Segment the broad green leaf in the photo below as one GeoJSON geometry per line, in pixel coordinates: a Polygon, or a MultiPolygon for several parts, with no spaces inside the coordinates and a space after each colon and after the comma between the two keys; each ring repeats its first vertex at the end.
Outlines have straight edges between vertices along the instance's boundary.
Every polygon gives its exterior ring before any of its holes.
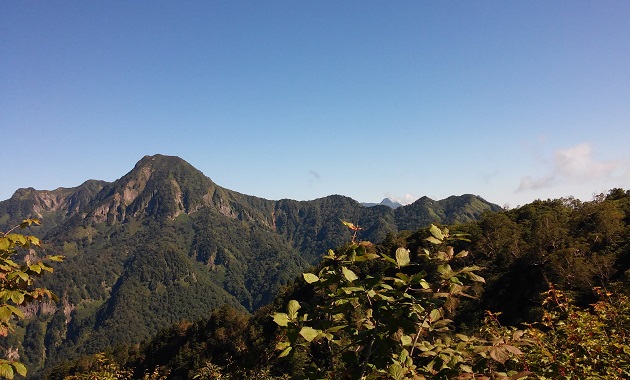
{"type": "Polygon", "coordinates": [[[358,277],[353,271],[349,269],[344,266],[342,266],[342,272],[345,278],[350,282],[352,282],[358,279],[358,277]]]}
{"type": "Polygon", "coordinates": [[[21,230],[22,229],[32,225],[33,224],[37,225],[41,225],[41,223],[39,219],[31,218],[27,219],[24,219],[20,225],[21,230]]]}
{"type": "Polygon", "coordinates": [[[310,284],[319,281],[319,277],[317,275],[310,273],[303,273],[304,280],[310,284]]]}
{"type": "Polygon", "coordinates": [[[43,270],[51,273],[53,272],[53,268],[44,264],[45,263],[39,263],[41,270],[43,270]]]}
{"type": "Polygon", "coordinates": [[[471,272],[475,271],[479,271],[485,269],[485,268],[480,266],[474,265],[470,266],[468,266],[461,269],[460,272],[463,273],[471,272]]]}
{"type": "Polygon", "coordinates": [[[19,318],[21,319],[24,318],[24,315],[22,311],[17,307],[10,305],[5,305],[5,307],[9,309],[10,313],[11,312],[19,318]]]}
{"type": "Polygon", "coordinates": [[[41,244],[41,242],[37,237],[33,236],[27,236],[27,238],[29,242],[31,245],[40,246],[41,244]]]}
{"type": "Polygon", "coordinates": [[[295,320],[297,317],[297,312],[301,307],[298,301],[294,300],[290,300],[287,307],[288,315],[288,316],[290,320],[295,320]]]}
{"type": "Polygon", "coordinates": [[[379,293],[378,292],[374,298],[379,298],[384,301],[391,302],[395,302],[395,300],[393,297],[389,296],[379,293]]]}
{"type": "Polygon", "coordinates": [[[408,265],[410,262],[410,252],[408,249],[404,248],[398,248],[395,253],[397,265],[401,267],[408,265]]]}
{"type": "Polygon", "coordinates": [[[434,347],[430,342],[426,341],[420,341],[422,342],[417,342],[414,346],[421,350],[419,351],[425,352],[433,350],[434,347]]]}
{"type": "Polygon", "coordinates": [[[354,292],[362,291],[366,290],[362,287],[358,287],[352,286],[350,287],[342,287],[341,289],[344,293],[349,294],[353,293],[354,292]]]}
{"type": "Polygon", "coordinates": [[[273,319],[275,323],[279,325],[284,327],[288,326],[289,318],[287,314],[285,313],[274,313],[273,315],[273,319]]]}
{"type": "Polygon", "coordinates": [[[412,305],[412,309],[415,314],[422,314],[425,310],[426,309],[419,304],[415,303],[413,304],[412,305]]]}
{"type": "Polygon", "coordinates": [[[393,379],[398,380],[402,380],[405,376],[405,371],[403,367],[399,364],[398,363],[394,363],[390,365],[388,369],[388,373],[393,379]]]}
{"type": "Polygon", "coordinates": [[[36,273],[40,274],[42,270],[42,266],[38,263],[37,264],[33,264],[28,266],[29,270],[30,270],[36,273]]]}
{"type": "Polygon", "coordinates": [[[46,258],[51,261],[56,262],[62,262],[64,258],[64,256],[58,255],[53,255],[51,256],[47,256],[46,258]]]}
{"type": "Polygon", "coordinates": [[[330,248],[327,252],[327,254],[323,256],[323,258],[330,259],[336,259],[336,253],[331,249],[330,248]]]}
{"type": "Polygon", "coordinates": [[[20,246],[24,246],[27,245],[27,240],[25,236],[24,235],[11,233],[11,234],[6,235],[6,237],[16,244],[20,246]]]}
{"type": "Polygon", "coordinates": [[[362,255],[357,255],[354,259],[355,262],[360,262],[367,261],[379,258],[380,256],[376,254],[372,253],[366,253],[362,255]]]}
{"type": "Polygon", "coordinates": [[[9,379],[13,379],[14,377],[14,373],[13,369],[11,365],[7,363],[2,363],[4,364],[0,364],[0,377],[3,377],[9,379]]]}
{"type": "Polygon", "coordinates": [[[308,326],[303,326],[299,333],[306,341],[310,342],[312,341],[319,335],[320,331],[314,329],[308,326]]]}
{"type": "Polygon", "coordinates": [[[286,342],[282,341],[284,342],[278,342],[276,345],[276,350],[285,350],[286,348],[291,346],[290,342],[286,342]]]}
{"type": "Polygon", "coordinates": [[[0,237],[0,251],[5,251],[11,248],[11,243],[9,239],[5,237],[0,237]]]}
{"type": "Polygon", "coordinates": [[[19,305],[21,305],[24,301],[25,298],[23,293],[20,291],[14,291],[10,293],[10,297],[12,301],[19,305]]]}
{"type": "Polygon", "coordinates": [[[458,334],[460,333],[454,335],[461,340],[461,341],[466,342],[470,341],[472,339],[468,336],[463,334],[458,334]]]}
{"type": "Polygon", "coordinates": [[[351,249],[346,255],[348,256],[347,259],[349,261],[354,262],[357,254],[355,249],[351,249]]]}
{"type": "Polygon", "coordinates": [[[444,239],[444,235],[440,229],[436,226],[432,224],[431,223],[430,232],[433,236],[434,237],[442,242],[444,239]]]}
{"type": "Polygon", "coordinates": [[[407,335],[403,335],[402,337],[401,335],[401,344],[404,346],[409,346],[411,345],[413,341],[412,337],[407,335]]]}
{"type": "Polygon", "coordinates": [[[292,348],[291,346],[290,346],[285,349],[284,350],[278,357],[280,358],[285,357],[291,352],[292,348]]]}
{"type": "Polygon", "coordinates": [[[394,290],[394,288],[388,284],[384,283],[380,283],[379,286],[384,289],[390,290],[394,290]]]}
{"type": "Polygon", "coordinates": [[[27,370],[25,366],[22,363],[18,362],[13,362],[12,364],[18,374],[22,376],[26,376],[27,370]]]}
{"type": "Polygon", "coordinates": [[[401,280],[406,284],[408,284],[411,280],[411,279],[408,275],[398,272],[400,273],[396,273],[396,277],[397,277],[401,280]]]}
{"type": "Polygon", "coordinates": [[[396,261],[390,257],[384,254],[382,254],[382,258],[386,261],[387,261],[395,265],[398,265],[396,261]]]}
{"type": "Polygon", "coordinates": [[[428,236],[425,240],[430,242],[430,243],[438,245],[443,243],[442,242],[442,241],[435,238],[436,237],[431,236],[429,238],[428,236]]]}
{"type": "Polygon", "coordinates": [[[3,305],[1,306],[0,307],[0,321],[8,320],[11,318],[12,314],[12,313],[8,306],[10,305],[3,305]]]}
{"type": "Polygon", "coordinates": [[[470,272],[466,274],[472,281],[477,282],[485,283],[485,279],[482,277],[474,273],[470,272]]]}
{"type": "Polygon", "coordinates": [[[459,258],[463,258],[468,256],[469,252],[465,250],[462,250],[462,251],[455,255],[454,258],[458,259],[459,258]]]}
{"type": "Polygon", "coordinates": [[[335,321],[340,321],[344,319],[345,315],[342,313],[339,313],[332,315],[332,319],[335,321]]]}
{"type": "Polygon", "coordinates": [[[2,263],[4,264],[3,267],[6,266],[10,267],[9,268],[8,270],[10,270],[12,268],[19,268],[19,265],[15,262],[10,259],[4,259],[2,263]]]}
{"type": "Polygon", "coordinates": [[[347,327],[347,325],[337,325],[339,326],[335,326],[327,329],[325,330],[330,333],[334,333],[339,331],[347,327]]]}
{"type": "Polygon", "coordinates": [[[410,280],[411,283],[418,283],[426,277],[427,273],[423,271],[413,275],[410,280]]]}
{"type": "Polygon", "coordinates": [[[440,309],[434,309],[430,312],[429,317],[430,321],[433,322],[434,322],[442,318],[443,314],[442,310],[440,309]]]}
{"type": "Polygon", "coordinates": [[[357,226],[350,222],[344,221],[342,219],[342,222],[345,226],[354,231],[360,230],[362,228],[357,227],[357,226]]]}
{"type": "Polygon", "coordinates": [[[453,271],[449,264],[445,264],[443,265],[439,265],[436,269],[444,279],[448,279],[453,276],[453,271]]]}
{"type": "Polygon", "coordinates": [[[7,279],[12,280],[16,277],[20,277],[20,279],[26,282],[28,282],[29,278],[29,276],[25,273],[21,271],[17,271],[10,273],[7,277],[7,279]]]}

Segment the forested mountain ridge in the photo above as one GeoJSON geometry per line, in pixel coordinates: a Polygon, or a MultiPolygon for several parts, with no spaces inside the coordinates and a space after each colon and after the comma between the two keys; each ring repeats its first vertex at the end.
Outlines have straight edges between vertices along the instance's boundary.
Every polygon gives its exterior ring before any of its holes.
{"type": "Polygon", "coordinates": [[[392,209],[386,206],[364,207],[351,198],[335,195],[310,201],[279,200],[274,201],[242,194],[218,186],[202,173],[180,158],[158,155],[142,158],[130,172],[114,182],[88,181],[76,188],[47,191],[20,189],[9,200],[0,202],[0,229],[5,230],[27,217],[42,217],[43,226],[31,232],[40,235],[46,243],[45,252],[64,254],[67,260],[57,265],[54,274],[42,280],[42,284],[55,292],[62,300],[57,304],[43,304],[27,312],[29,316],[20,327],[23,337],[7,343],[19,349],[23,359],[33,371],[48,363],[122,344],[136,343],[147,339],[163,328],[183,319],[195,320],[206,316],[209,310],[224,304],[252,311],[268,303],[276,294],[280,286],[317,261],[327,249],[341,245],[351,238],[350,232],[341,226],[341,220],[350,220],[362,227],[361,239],[381,241],[388,235],[402,229],[417,229],[433,222],[450,223],[469,220],[498,207],[474,196],[452,197],[440,202],[424,198],[411,205],[392,209]]]}
{"type": "MultiPolygon", "coordinates": [[[[87,229],[86,225],[102,225],[110,227],[127,224],[134,225],[151,221],[161,222],[172,221],[182,215],[189,215],[206,208],[231,219],[249,222],[287,237],[290,243],[304,252],[311,263],[317,261],[321,252],[329,247],[311,247],[309,240],[328,240],[328,233],[337,234],[338,219],[353,220],[363,227],[362,237],[379,242],[386,233],[404,229],[412,229],[434,222],[448,224],[474,220],[486,211],[499,211],[500,207],[473,195],[452,196],[438,202],[424,196],[410,205],[395,208],[379,205],[367,208],[350,198],[338,195],[334,195],[310,201],[296,201],[288,199],[274,201],[243,194],[220,187],[202,173],[180,158],[160,155],[143,157],[129,173],[112,183],[90,180],[77,187],[52,190],[19,189],[9,200],[0,202],[0,229],[7,229],[28,217],[42,218],[42,226],[35,231],[39,236],[43,236],[55,227],[64,230],[80,227],[87,229]]],[[[52,232],[49,237],[64,236],[63,232],[52,232]]],[[[346,240],[337,237],[336,242],[340,243],[346,240]]]]}
{"type": "Polygon", "coordinates": [[[354,240],[330,252],[320,263],[286,286],[272,303],[250,315],[226,306],[212,311],[206,318],[193,322],[181,321],[148,342],[62,364],[50,372],[48,379],[56,379],[115,374],[123,378],[214,379],[311,379],[358,379],[368,372],[367,378],[391,379],[422,378],[449,379],[496,378],[500,379],[627,378],[630,372],[630,191],[614,189],[587,202],[569,198],[533,202],[518,208],[485,214],[477,221],[440,228],[435,226],[388,235],[382,245],[354,240]],[[466,238],[450,240],[454,246],[444,247],[445,236],[466,238]],[[467,295],[459,301],[452,299],[463,289],[467,295]]]}
{"type": "Polygon", "coordinates": [[[38,229],[38,234],[42,235],[48,230],[86,207],[103,188],[108,183],[104,181],[89,180],[74,188],[61,188],[54,190],[36,190],[32,188],[18,189],[10,199],[0,202],[0,229],[4,230],[19,223],[29,217],[39,218],[43,223],[38,229]]]}

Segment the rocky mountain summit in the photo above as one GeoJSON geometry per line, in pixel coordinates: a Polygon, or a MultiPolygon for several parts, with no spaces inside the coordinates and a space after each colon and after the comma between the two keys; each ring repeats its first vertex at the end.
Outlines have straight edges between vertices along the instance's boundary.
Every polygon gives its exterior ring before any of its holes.
{"type": "Polygon", "coordinates": [[[403,205],[399,203],[390,199],[391,198],[385,198],[379,203],[361,203],[363,206],[368,207],[378,206],[381,205],[389,207],[393,209],[395,209],[402,206],[403,205]]]}
{"type": "Polygon", "coordinates": [[[113,182],[90,180],[76,187],[51,190],[18,189],[10,199],[0,202],[0,230],[5,230],[28,217],[42,218],[43,225],[30,231],[46,241],[45,252],[65,255],[65,261],[56,265],[55,273],[43,279],[43,285],[54,291],[63,302],[54,305],[48,304],[30,312],[32,316],[23,327],[24,341],[12,343],[20,347],[30,368],[40,368],[59,359],[94,352],[115,344],[136,343],[155,335],[159,330],[183,319],[193,320],[205,316],[213,308],[226,304],[252,311],[270,302],[282,286],[318,260],[326,251],[351,240],[350,232],[340,223],[346,219],[362,227],[359,238],[376,242],[399,230],[422,228],[433,222],[449,224],[474,220],[484,212],[500,208],[476,196],[466,195],[435,201],[425,197],[405,207],[386,200],[381,203],[384,207],[367,207],[348,197],[335,195],[309,201],[270,200],[243,194],[221,187],[181,158],[157,155],[143,157],[130,172],[113,182]]]}

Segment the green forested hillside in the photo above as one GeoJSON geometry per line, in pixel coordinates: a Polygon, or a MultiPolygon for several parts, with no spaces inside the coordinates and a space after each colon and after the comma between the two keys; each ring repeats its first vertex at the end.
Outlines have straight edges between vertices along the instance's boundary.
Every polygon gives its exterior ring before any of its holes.
{"type": "Polygon", "coordinates": [[[37,231],[41,236],[58,224],[63,222],[80,210],[84,209],[87,205],[103,188],[107,183],[103,181],[89,180],[74,188],[61,188],[50,191],[40,191],[30,188],[17,190],[10,199],[0,202],[0,229],[6,230],[30,217],[40,218],[42,223],[37,231]]]}
{"type": "MultiPolygon", "coordinates": [[[[482,378],[487,375],[505,379],[606,378],[628,378],[630,365],[630,303],[627,296],[630,289],[630,191],[614,189],[588,203],[569,198],[534,202],[515,209],[483,214],[482,220],[451,226],[448,233],[454,236],[463,233],[469,240],[451,241],[452,251],[445,247],[431,248],[443,237],[442,232],[426,228],[388,234],[382,244],[354,243],[341,246],[305,276],[296,277],[269,306],[261,308],[251,316],[228,306],[215,310],[206,317],[193,323],[180,323],[159,333],[155,339],[100,359],[135,379],[151,373],[173,379],[254,378],[357,378],[359,372],[371,373],[370,378],[413,378],[411,374],[431,374],[430,378],[482,378]],[[412,309],[418,316],[426,311],[428,324],[405,313],[387,319],[389,314],[378,314],[376,309],[395,302],[408,306],[415,302],[424,307],[412,309]],[[384,336],[383,343],[370,349],[372,366],[362,367],[359,363],[367,358],[367,349],[371,330],[384,336]],[[330,359],[329,350],[343,350],[345,346],[334,343],[336,338],[357,349],[330,359]],[[462,297],[461,303],[450,303],[448,295],[461,290],[475,298],[462,297]],[[391,330],[379,330],[369,323],[389,323],[391,330]],[[344,313],[335,318],[320,313],[325,310],[344,313]],[[289,344],[295,348],[283,359],[280,354],[289,344]],[[374,287],[383,280],[392,286],[374,287]],[[320,282],[331,276],[336,276],[333,282],[320,282]],[[406,338],[407,330],[418,334],[406,338]],[[289,332],[292,325],[299,327],[294,333],[289,332]],[[456,258],[453,253],[467,251],[456,258]],[[346,301],[351,308],[342,309],[346,301]],[[407,359],[401,361],[402,350],[407,359]]],[[[101,370],[93,358],[86,357],[82,361],[60,365],[50,375],[50,379],[80,372],[94,374],[101,370]]]]}
{"type": "Polygon", "coordinates": [[[469,220],[497,207],[473,196],[458,197],[392,209],[386,206],[364,207],[352,199],[337,195],[310,201],[268,200],[235,192],[221,187],[180,158],[157,155],[143,157],[130,172],[114,182],[89,181],[76,188],[50,191],[20,190],[9,200],[0,203],[0,227],[6,228],[17,220],[33,216],[43,218],[43,228],[32,230],[45,240],[44,252],[64,255],[67,259],[57,265],[53,274],[41,282],[59,295],[60,302],[41,304],[31,307],[16,334],[5,343],[16,348],[35,376],[42,366],[86,354],[98,352],[112,346],[135,344],[151,338],[159,331],[183,319],[197,320],[223,304],[251,312],[269,303],[281,286],[318,261],[327,249],[338,246],[351,239],[351,232],[341,227],[341,220],[349,220],[361,225],[360,238],[377,242],[401,229],[417,229],[431,222],[453,222],[469,220]]]}

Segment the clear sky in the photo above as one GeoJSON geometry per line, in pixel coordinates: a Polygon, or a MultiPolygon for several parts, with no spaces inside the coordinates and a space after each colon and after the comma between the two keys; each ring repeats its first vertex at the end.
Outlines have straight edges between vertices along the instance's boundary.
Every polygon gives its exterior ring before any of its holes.
{"type": "Polygon", "coordinates": [[[319,1],[0,1],[0,130],[2,174],[0,200],[9,198],[17,188],[51,189],[76,186],[88,179],[114,180],[126,174],[143,155],[162,154],[180,156],[223,187],[264,198],[307,200],[340,193],[363,202],[378,202],[386,196],[406,204],[423,195],[438,199],[471,192],[497,204],[515,207],[536,200],[573,195],[584,200],[615,187],[630,188],[630,1],[319,1]]]}

